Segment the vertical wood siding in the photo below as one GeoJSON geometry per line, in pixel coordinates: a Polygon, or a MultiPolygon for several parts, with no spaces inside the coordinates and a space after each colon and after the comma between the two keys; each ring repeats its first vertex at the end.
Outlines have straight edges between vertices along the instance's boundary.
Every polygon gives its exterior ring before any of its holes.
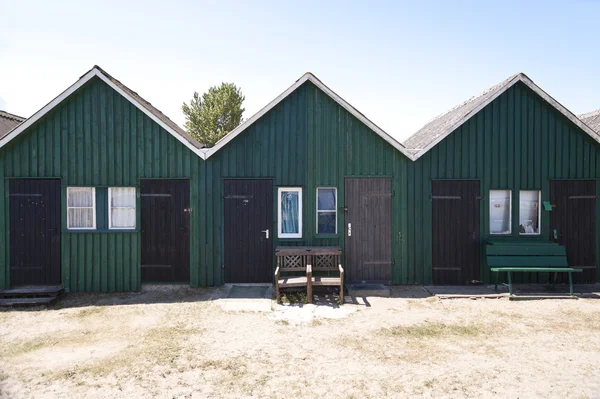
{"type": "MultiPolygon", "coordinates": [[[[481,204],[481,241],[488,239],[489,189],[513,189],[513,239],[518,237],[518,189],[542,189],[542,200],[549,200],[549,179],[596,179],[600,173],[598,146],[587,135],[520,83],[514,86],[414,163],[406,158],[311,83],[307,82],[206,161],[202,160],[101,81],[93,80],[22,135],[0,151],[0,177],[60,177],[63,185],[138,185],[141,178],[189,178],[192,211],[190,261],[192,287],[223,284],[224,213],[223,178],[273,178],[273,199],[279,186],[303,186],[303,238],[282,240],[277,238],[277,207],[273,206],[273,245],[335,245],[344,247],[345,219],[344,210],[344,177],[392,177],[392,281],[396,284],[432,283],[431,179],[477,179],[481,181],[481,192],[486,198],[481,204]],[[338,187],[338,235],[316,236],[316,187],[338,187]]],[[[66,233],[62,233],[63,284],[73,291],[111,291],[140,289],[140,233],[66,233]]],[[[0,200],[0,246],[8,248],[8,180],[3,179],[4,193],[0,200]]],[[[8,250],[0,253],[0,287],[5,287],[8,280],[8,250]]],[[[549,214],[542,211],[542,239],[548,239],[549,214]]],[[[490,277],[484,262],[482,245],[481,262],[482,280],[489,281],[490,277]]]]}
{"type": "MultiPolygon", "coordinates": [[[[402,274],[401,283],[422,282],[431,282],[431,220],[430,179],[477,179],[481,181],[481,194],[486,198],[481,203],[481,241],[489,240],[489,189],[512,189],[512,235],[506,239],[533,240],[549,240],[550,213],[542,210],[541,236],[519,237],[519,190],[542,190],[542,201],[550,201],[550,179],[597,179],[600,175],[599,147],[597,143],[520,82],[503,94],[414,163],[409,163],[407,180],[401,179],[408,196],[409,221],[407,234],[408,248],[408,275],[402,274]]],[[[490,282],[490,274],[485,264],[483,244],[481,250],[481,269],[483,281],[490,282]]],[[[541,282],[539,273],[529,275],[523,273],[519,276],[524,281],[541,282]]]]}
{"type": "MultiPolygon", "coordinates": [[[[0,242],[0,247],[8,249],[0,253],[0,287],[7,287],[9,280],[8,262],[9,258],[8,241],[9,218],[8,209],[8,177],[58,177],[63,186],[138,186],[140,178],[191,178],[193,182],[191,198],[193,202],[192,207],[199,208],[198,182],[203,161],[134,106],[99,79],[94,79],[71,96],[37,123],[0,151],[0,176],[4,191],[0,200],[0,242]]],[[[62,259],[62,284],[72,292],[87,291],[117,291],[140,290],[140,232],[66,232],[65,192],[63,188],[61,253],[62,259]]],[[[192,245],[190,256],[192,284],[197,286],[200,266],[200,253],[197,245],[192,245]]],[[[203,234],[199,228],[199,212],[192,212],[192,242],[199,242],[203,234]]],[[[138,197],[138,229],[140,220],[140,202],[138,197]]]]}
{"type": "MultiPolygon", "coordinates": [[[[408,160],[323,92],[311,83],[307,82],[205,162],[206,190],[208,194],[206,214],[199,224],[207,226],[207,247],[215,251],[211,256],[216,265],[222,265],[223,231],[223,178],[273,178],[275,199],[278,186],[299,186],[303,188],[303,234],[301,239],[278,239],[277,234],[277,202],[273,207],[273,245],[331,245],[345,247],[344,177],[388,177],[399,176],[408,160]],[[316,231],[316,187],[336,187],[338,195],[337,235],[317,236],[316,231]]],[[[393,179],[393,190],[396,194],[392,199],[392,256],[395,260],[394,283],[400,283],[402,248],[395,240],[401,228],[402,210],[399,179],[393,179]]],[[[222,282],[222,273],[214,281],[222,282]]],[[[216,269],[208,267],[206,272],[211,273],[216,269]]]]}

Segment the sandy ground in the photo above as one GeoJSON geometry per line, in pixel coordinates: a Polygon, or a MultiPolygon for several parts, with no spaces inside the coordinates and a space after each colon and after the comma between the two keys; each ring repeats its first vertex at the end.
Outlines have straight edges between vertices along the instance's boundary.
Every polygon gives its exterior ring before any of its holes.
{"type": "Polygon", "coordinates": [[[331,301],[322,305],[273,305],[273,310],[257,312],[224,310],[219,298],[223,290],[197,290],[186,288],[167,288],[140,293],[105,295],[69,295],[47,310],[0,311],[0,397],[169,397],[344,397],[351,398],[412,397],[556,397],[591,398],[600,397],[600,299],[515,301],[504,299],[440,299],[430,296],[420,287],[394,288],[392,298],[373,298],[338,307],[331,301]]]}

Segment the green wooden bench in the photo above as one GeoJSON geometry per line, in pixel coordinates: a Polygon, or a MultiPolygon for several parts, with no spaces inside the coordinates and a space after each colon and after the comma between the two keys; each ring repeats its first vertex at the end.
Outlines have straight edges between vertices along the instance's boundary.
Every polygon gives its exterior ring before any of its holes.
{"type": "Polygon", "coordinates": [[[515,272],[542,272],[555,273],[553,285],[556,279],[556,273],[561,272],[568,273],[570,288],[570,295],[573,296],[572,272],[582,272],[582,270],[569,267],[566,254],[566,247],[558,245],[541,245],[537,244],[525,245],[503,244],[495,243],[490,245],[486,245],[486,257],[488,266],[492,272],[496,272],[495,288],[497,291],[499,272],[506,272],[508,276],[509,295],[513,295],[511,274],[515,272]]]}

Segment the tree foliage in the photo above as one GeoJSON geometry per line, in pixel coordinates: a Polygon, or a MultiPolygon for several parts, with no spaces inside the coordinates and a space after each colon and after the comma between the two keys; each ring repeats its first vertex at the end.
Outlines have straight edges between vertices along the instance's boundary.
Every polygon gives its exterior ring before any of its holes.
{"type": "Polygon", "coordinates": [[[186,117],[186,121],[185,126],[188,132],[201,143],[208,147],[212,147],[218,140],[237,127],[242,121],[242,116],[245,109],[241,107],[245,98],[242,94],[241,89],[232,83],[223,83],[219,86],[213,86],[205,93],[200,97],[196,91],[189,105],[184,102],[182,106],[182,110],[186,117]]]}

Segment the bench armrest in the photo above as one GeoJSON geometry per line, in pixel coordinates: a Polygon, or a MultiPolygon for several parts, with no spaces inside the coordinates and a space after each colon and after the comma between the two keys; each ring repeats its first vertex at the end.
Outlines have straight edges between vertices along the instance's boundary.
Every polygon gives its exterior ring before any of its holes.
{"type": "Polygon", "coordinates": [[[279,267],[278,265],[274,273],[275,279],[276,280],[278,280],[279,274],[279,267]]]}
{"type": "Polygon", "coordinates": [[[312,273],[312,266],[311,264],[307,264],[306,271],[307,275],[311,275],[312,273]]]}
{"type": "Polygon", "coordinates": [[[340,274],[340,278],[343,282],[344,278],[344,270],[341,264],[338,265],[338,266],[340,274]]]}

